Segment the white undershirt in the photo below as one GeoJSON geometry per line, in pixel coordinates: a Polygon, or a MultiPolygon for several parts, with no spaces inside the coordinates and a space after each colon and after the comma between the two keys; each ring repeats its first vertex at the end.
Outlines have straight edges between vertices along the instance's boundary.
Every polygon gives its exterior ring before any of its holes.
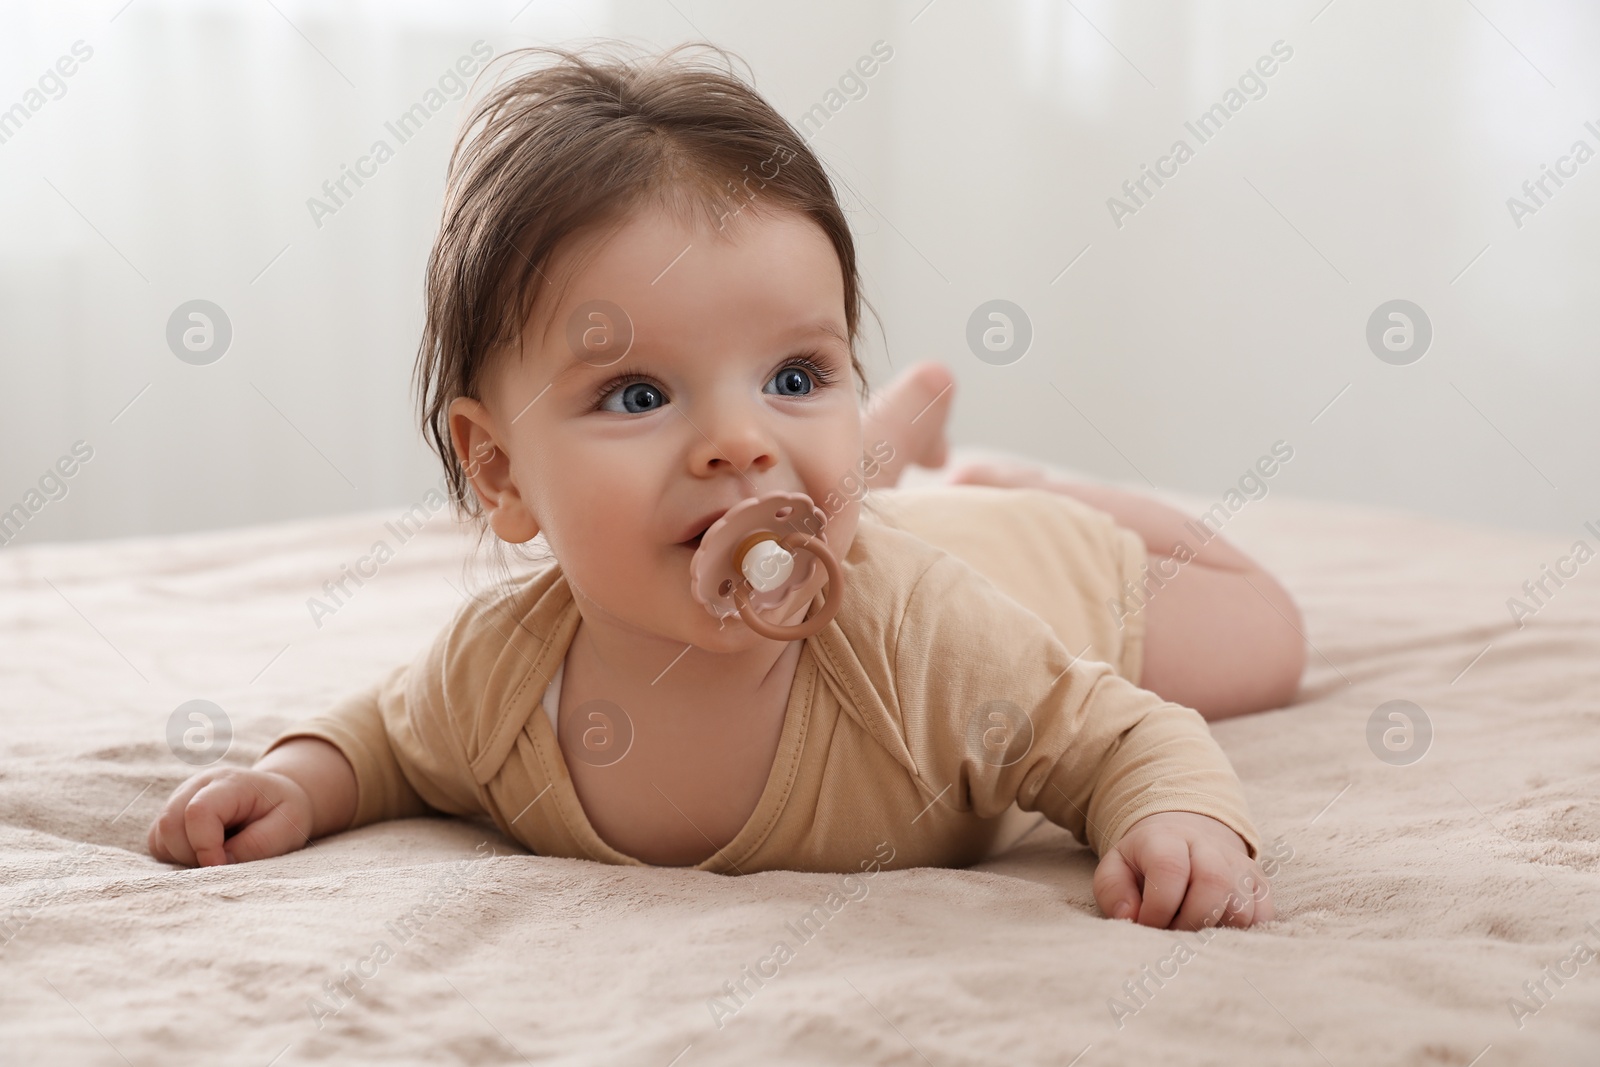
{"type": "Polygon", "coordinates": [[[543,702],[544,708],[549,717],[553,731],[559,736],[558,713],[561,686],[564,668],[564,657],[544,693],[543,702]]]}

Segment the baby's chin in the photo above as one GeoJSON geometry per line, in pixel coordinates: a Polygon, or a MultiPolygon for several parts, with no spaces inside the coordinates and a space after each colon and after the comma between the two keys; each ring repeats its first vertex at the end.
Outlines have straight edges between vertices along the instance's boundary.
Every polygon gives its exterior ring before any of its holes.
{"type": "Polygon", "coordinates": [[[739,616],[735,615],[718,620],[696,603],[695,611],[689,612],[693,621],[686,621],[682,640],[708,652],[719,653],[734,653],[745,652],[764,644],[772,643],[770,639],[757,634],[748,627],[739,616]]]}
{"type": "Polygon", "coordinates": [[[770,640],[755,634],[741,623],[730,621],[724,630],[710,638],[690,642],[698,651],[715,655],[740,655],[745,654],[764,644],[768,645],[773,644],[770,640]]]}
{"type": "Polygon", "coordinates": [[[772,641],[752,631],[737,614],[720,620],[691,598],[685,588],[683,605],[663,605],[655,612],[635,601],[620,611],[604,603],[593,605],[614,624],[618,624],[642,638],[678,646],[689,645],[706,652],[729,654],[746,652],[772,641]]]}

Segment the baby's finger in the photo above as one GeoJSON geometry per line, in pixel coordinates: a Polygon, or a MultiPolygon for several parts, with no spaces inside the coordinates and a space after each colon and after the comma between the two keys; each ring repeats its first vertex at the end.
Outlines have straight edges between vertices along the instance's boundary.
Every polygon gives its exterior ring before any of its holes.
{"type": "Polygon", "coordinates": [[[219,779],[206,784],[190,800],[184,811],[184,825],[188,842],[199,866],[223,865],[229,862],[223,847],[227,829],[251,818],[255,804],[255,791],[236,779],[219,779]]]}
{"type": "Polygon", "coordinates": [[[1119,850],[1112,848],[1101,860],[1096,868],[1093,879],[1093,892],[1097,903],[1106,916],[1113,919],[1132,919],[1137,913],[1141,900],[1136,874],[1119,850]]]}
{"type": "Polygon", "coordinates": [[[1216,849],[1203,844],[1191,845],[1191,867],[1188,891],[1176,922],[1178,929],[1193,930],[1215,925],[1248,926],[1254,903],[1248,894],[1240,891],[1234,880],[1235,871],[1230,859],[1216,849]]]}
{"type": "Polygon", "coordinates": [[[308,843],[308,836],[287,814],[284,806],[280,802],[265,815],[251,823],[226,841],[226,849],[237,862],[249,862],[285,854],[303,847],[308,843]]]}
{"type": "Polygon", "coordinates": [[[1140,924],[1160,928],[1168,928],[1183,901],[1188,887],[1190,871],[1190,858],[1187,842],[1180,837],[1144,838],[1135,855],[1129,857],[1129,861],[1143,873],[1143,902],[1136,921],[1140,924]]]}
{"type": "Polygon", "coordinates": [[[1251,924],[1270,921],[1275,918],[1275,908],[1270,883],[1257,865],[1252,864],[1249,870],[1240,880],[1240,891],[1249,896],[1253,903],[1251,924]]]}
{"type": "Polygon", "coordinates": [[[1265,894],[1256,903],[1254,918],[1254,922],[1267,922],[1275,920],[1276,916],[1275,901],[1269,885],[1263,877],[1262,884],[1266,886],[1265,894]]]}
{"type": "Polygon", "coordinates": [[[1254,897],[1244,885],[1237,871],[1233,871],[1233,885],[1225,902],[1226,906],[1218,924],[1247,929],[1254,922],[1257,903],[1254,897]]]}
{"type": "Polygon", "coordinates": [[[151,856],[159,862],[168,863],[175,862],[162,843],[160,835],[160,820],[159,815],[152,822],[147,833],[147,850],[151,856]]]}
{"type": "Polygon", "coordinates": [[[213,779],[213,774],[201,772],[180,784],[171,795],[155,821],[152,831],[153,842],[160,846],[160,854],[152,848],[152,855],[159,860],[189,866],[196,866],[196,858],[188,840],[184,822],[184,812],[193,796],[213,779]]]}
{"type": "Polygon", "coordinates": [[[153,833],[157,839],[158,849],[152,849],[152,855],[162,862],[171,863],[191,867],[197,864],[192,850],[189,846],[182,821],[182,808],[170,814],[164,813],[159,818],[153,833]]]}

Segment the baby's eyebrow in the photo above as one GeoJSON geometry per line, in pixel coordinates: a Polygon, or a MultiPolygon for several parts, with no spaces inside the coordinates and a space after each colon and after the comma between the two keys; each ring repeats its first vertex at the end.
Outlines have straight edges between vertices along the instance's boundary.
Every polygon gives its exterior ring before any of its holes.
{"type": "MultiPolygon", "coordinates": [[[[847,352],[850,348],[850,342],[844,329],[832,318],[820,318],[800,323],[779,335],[779,343],[784,344],[821,335],[837,341],[847,352]]],[[[568,349],[565,359],[561,360],[557,373],[557,379],[580,373],[587,369],[604,370],[606,366],[589,362],[577,351],[568,349]]],[[[568,348],[563,342],[562,348],[568,348]]]]}
{"type": "Polygon", "coordinates": [[[786,339],[797,339],[803,337],[809,337],[821,334],[831,337],[847,348],[849,347],[849,341],[845,332],[835,320],[830,318],[815,320],[798,325],[784,335],[786,339]]]}
{"type": "MultiPolygon", "coordinates": [[[[781,332],[778,336],[779,343],[789,343],[795,340],[822,335],[828,336],[848,348],[849,340],[845,330],[832,318],[820,318],[799,323],[787,330],[781,332]]],[[[583,363],[582,359],[575,354],[572,362],[583,363]]]]}

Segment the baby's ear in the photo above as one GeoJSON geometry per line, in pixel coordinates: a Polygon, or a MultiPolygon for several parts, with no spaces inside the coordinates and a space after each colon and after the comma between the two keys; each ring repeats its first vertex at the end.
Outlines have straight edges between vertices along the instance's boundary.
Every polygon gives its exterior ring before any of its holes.
{"type": "Polygon", "coordinates": [[[503,541],[522,544],[537,535],[540,528],[513,479],[510,458],[501,444],[492,414],[479,400],[459,396],[450,405],[449,420],[452,445],[469,483],[483,507],[491,527],[503,541]]]}

